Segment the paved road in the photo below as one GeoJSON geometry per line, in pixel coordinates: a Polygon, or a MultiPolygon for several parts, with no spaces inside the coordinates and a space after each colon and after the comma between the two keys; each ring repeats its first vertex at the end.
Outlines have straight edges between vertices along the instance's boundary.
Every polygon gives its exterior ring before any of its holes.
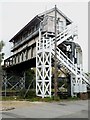
{"type": "Polygon", "coordinates": [[[7,111],[3,111],[2,114],[3,118],[88,118],[88,101],[86,100],[79,100],[77,101],[65,101],[61,102],[45,103],[37,103],[27,106],[29,105],[27,105],[23,107],[23,104],[22,107],[19,107],[12,110],[7,111]]]}

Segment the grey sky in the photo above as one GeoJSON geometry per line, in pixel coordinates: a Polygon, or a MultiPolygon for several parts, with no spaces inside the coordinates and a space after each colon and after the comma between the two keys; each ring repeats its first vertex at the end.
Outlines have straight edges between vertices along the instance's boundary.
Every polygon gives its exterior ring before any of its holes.
{"type": "Polygon", "coordinates": [[[76,24],[78,25],[78,36],[79,34],[78,40],[77,42],[81,45],[83,52],[83,62],[84,70],[87,71],[88,69],[88,3],[86,2],[3,2],[2,4],[1,2],[1,7],[0,14],[2,14],[1,19],[0,18],[2,25],[2,30],[1,29],[0,31],[2,31],[1,35],[0,34],[1,38],[0,39],[4,40],[6,45],[5,46],[4,50],[5,54],[5,58],[6,58],[11,55],[10,51],[11,45],[8,41],[23,27],[36,15],[46,10],[53,8],[55,5],[56,4],[59,9],[67,16],[76,24]]]}

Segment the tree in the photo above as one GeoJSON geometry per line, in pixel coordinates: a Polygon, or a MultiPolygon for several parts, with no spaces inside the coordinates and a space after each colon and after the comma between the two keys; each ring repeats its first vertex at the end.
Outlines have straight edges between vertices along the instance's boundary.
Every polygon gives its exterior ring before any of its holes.
{"type": "Polygon", "coordinates": [[[1,64],[1,63],[4,58],[4,53],[2,53],[2,50],[4,46],[5,45],[3,41],[1,39],[0,44],[0,66],[1,64]]]}
{"type": "Polygon", "coordinates": [[[2,84],[2,80],[3,80],[2,74],[2,70],[1,63],[4,58],[4,53],[2,53],[2,50],[4,46],[4,42],[2,41],[0,41],[0,90],[2,87],[1,88],[2,84]]]}

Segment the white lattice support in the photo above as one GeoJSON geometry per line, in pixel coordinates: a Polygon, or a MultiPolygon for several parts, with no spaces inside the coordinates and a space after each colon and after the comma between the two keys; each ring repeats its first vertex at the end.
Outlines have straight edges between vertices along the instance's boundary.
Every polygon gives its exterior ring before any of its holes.
{"type": "Polygon", "coordinates": [[[82,67],[80,65],[80,82],[79,83],[80,93],[86,93],[87,91],[87,85],[85,81],[83,80],[82,76],[83,72],[82,71],[82,67]]]}
{"type": "Polygon", "coordinates": [[[77,96],[77,93],[86,93],[87,91],[87,86],[85,82],[82,77],[82,69],[80,65],[80,68],[77,72],[78,67],[77,69],[77,64],[76,66],[76,71],[77,75],[72,74],[71,77],[71,96],[74,97],[72,96],[77,96]]]}
{"type": "Polygon", "coordinates": [[[74,79],[73,81],[73,76],[71,74],[71,95],[73,98],[74,94],[74,88],[73,83],[74,79]]]}
{"type": "Polygon", "coordinates": [[[44,35],[42,38],[41,33],[41,32],[39,29],[39,39],[36,43],[36,94],[37,96],[41,96],[42,98],[47,97],[51,97],[51,41],[50,37],[48,40],[44,35]],[[49,48],[48,46],[49,43],[49,48]],[[47,42],[48,41],[50,42],[47,42]]]}
{"type": "Polygon", "coordinates": [[[72,97],[76,96],[76,95],[74,91],[75,87],[74,89],[76,82],[76,76],[73,74],[71,74],[71,95],[72,97]]]}
{"type": "Polygon", "coordinates": [[[82,68],[79,64],[80,72],[80,74],[78,80],[79,78],[79,92],[82,93],[83,91],[83,87],[82,83],[83,85],[82,74],[82,68]]]}

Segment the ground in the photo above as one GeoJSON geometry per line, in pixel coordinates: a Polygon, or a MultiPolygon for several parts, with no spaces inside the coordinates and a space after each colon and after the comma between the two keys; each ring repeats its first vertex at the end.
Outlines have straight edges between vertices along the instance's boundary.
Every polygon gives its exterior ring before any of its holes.
{"type": "MultiPolygon", "coordinates": [[[[0,114],[2,114],[2,117],[5,118],[88,118],[88,100],[75,100],[73,101],[66,101],[52,102],[48,103],[50,102],[37,102],[21,101],[3,101],[2,104],[2,109],[3,107],[2,111],[0,108],[0,114]]],[[[1,106],[1,102],[0,104],[1,106]]]]}

